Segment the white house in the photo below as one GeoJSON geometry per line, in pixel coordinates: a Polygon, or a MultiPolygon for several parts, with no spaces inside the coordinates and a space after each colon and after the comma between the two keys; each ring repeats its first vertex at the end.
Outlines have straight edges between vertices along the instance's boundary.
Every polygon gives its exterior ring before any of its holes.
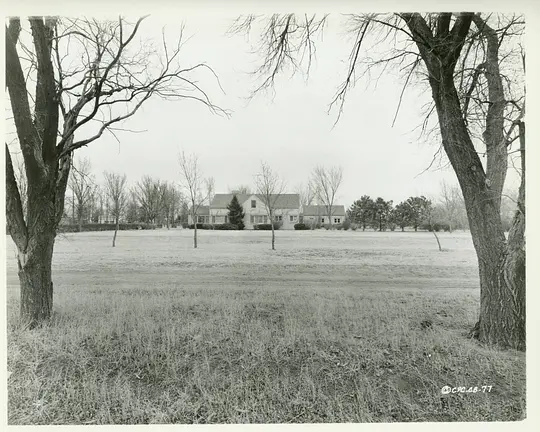
{"type": "MultiPolygon", "coordinates": [[[[274,212],[275,216],[275,221],[281,222],[281,229],[294,229],[294,224],[299,223],[300,213],[299,194],[282,194],[277,197],[273,196],[271,200],[276,200],[274,212]]],[[[246,229],[254,229],[255,225],[270,223],[267,210],[263,202],[259,196],[255,194],[236,194],[239,202],[242,206],[244,210],[244,224],[246,229]]],[[[233,198],[233,194],[215,194],[210,206],[200,206],[197,217],[198,223],[217,224],[229,223],[228,216],[229,212],[227,208],[233,198]]],[[[189,223],[192,224],[192,219],[189,215],[189,223]]]]}
{"type": "MultiPolygon", "coordinates": [[[[281,223],[281,229],[294,229],[294,225],[299,222],[300,214],[300,200],[298,194],[282,194],[278,196],[271,196],[270,200],[275,203],[274,213],[275,221],[281,223]]],[[[245,216],[244,221],[246,228],[253,229],[256,224],[265,224],[270,223],[266,207],[261,199],[258,195],[250,195],[245,201],[241,203],[243,207],[245,216]]]]}
{"type": "MultiPolygon", "coordinates": [[[[299,194],[281,194],[270,198],[275,201],[274,220],[281,223],[280,229],[293,230],[295,225],[302,219],[305,224],[309,225],[319,223],[324,226],[329,223],[326,206],[321,205],[301,206],[299,194]]],[[[200,206],[197,215],[198,223],[218,225],[217,224],[229,223],[229,212],[227,208],[233,198],[234,194],[215,194],[213,199],[209,206],[200,206]]],[[[267,210],[260,196],[256,194],[236,194],[238,200],[244,211],[244,221],[245,229],[253,229],[257,225],[270,223],[267,210]]],[[[332,210],[332,225],[344,223],[346,215],[344,205],[333,205],[332,210]]],[[[193,224],[191,214],[188,219],[189,224],[193,224]]]]}
{"type": "MultiPolygon", "coordinates": [[[[303,221],[306,225],[310,225],[320,223],[321,225],[325,225],[330,223],[328,215],[328,211],[326,206],[322,205],[307,205],[302,208],[303,221]]],[[[345,208],[343,205],[335,205],[331,207],[331,222],[333,225],[343,223],[346,217],[345,208]]]]}

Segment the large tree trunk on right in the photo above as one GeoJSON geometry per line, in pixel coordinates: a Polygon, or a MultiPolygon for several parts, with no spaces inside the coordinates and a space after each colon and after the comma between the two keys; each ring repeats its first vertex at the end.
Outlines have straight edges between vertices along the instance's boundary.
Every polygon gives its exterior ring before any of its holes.
{"type": "Polygon", "coordinates": [[[492,191],[487,180],[482,164],[475,150],[462,116],[458,97],[452,77],[444,76],[443,80],[431,83],[438,114],[444,148],[457,175],[463,194],[473,242],[478,259],[480,282],[480,314],[475,333],[481,341],[491,345],[525,350],[525,281],[524,236],[524,191],[522,195],[523,211],[519,212],[515,219],[512,233],[507,242],[501,222],[499,202],[496,191],[492,191]]]}

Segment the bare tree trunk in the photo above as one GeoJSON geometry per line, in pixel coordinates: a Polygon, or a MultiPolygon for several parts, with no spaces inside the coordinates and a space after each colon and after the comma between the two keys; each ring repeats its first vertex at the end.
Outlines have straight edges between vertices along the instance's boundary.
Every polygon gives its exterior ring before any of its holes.
{"type": "Polygon", "coordinates": [[[115,247],[115,245],[118,229],[119,231],[119,218],[117,215],[116,220],[116,222],[114,235],[113,238],[112,247],[115,247]]]}
{"type": "Polygon", "coordinates": [[[434,229],[432,227],[432,231],[436,239],[438,245],[439,251],[442,251],[441,244],[437,235],[434,229]]]}
{"type": "Polygon", "coordinates": [[[275,250],[275,237],[274,226],[272,222],[271,221],[272,238],[272,242],[271,240],[272,246],[272,250],[275,250]]]}
{"type": "Polygon", "coordinates": [[[20,311],[22,319],[32,328],[38,323],[50,318],[52,310],[53,300],[52,262],[55,233],[49,229],[44,228],[40,234],[30,238],[26,253],[18,249],[18,273],[21,289],[21,296],[20,311]]]}
{"type": "MultiPolygon", "coordinates": [[[[473,242],[478,258],[481,291],[480,298],[481,307],[479,321],[471,334],[487,344],[525,350],[525,282],[524,221],[525,199],[523,191],[521,209],[517,212],[512,229],[512,234],[506,242],[500,215],[499,203],[485,178],[484,169],[473,145],[462,117],[457,93],[451,76],[446,78],[442,83],[432,83],[445,150],[456,173],[463,193],[473,242]]],[[[524,192],[524,175],[521,188],[524,192]]]]}
{"type": "Polygon", "coordinates": [[[197,248],[197,222],[195,215],[193,215],[194,225],[194,248],[197,248]]]}
{"type": "Polygon", "coordinates": [[[329,225],[329,229],[332,230],[333,228],[331,215],[332,213],[331,206],[330,209],[328,211],[329,225]]]}

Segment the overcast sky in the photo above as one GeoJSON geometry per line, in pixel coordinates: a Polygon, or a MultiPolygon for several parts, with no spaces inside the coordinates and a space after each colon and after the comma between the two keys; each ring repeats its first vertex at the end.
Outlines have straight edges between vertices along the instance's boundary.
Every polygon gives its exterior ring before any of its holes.
{"type": "MultiPolygon", "coordinates": [[[[99,182],[104,170],[126,173],[131,185],[146,174],[164,180],[178,182],[180,178],[178,155],[181,150],[198,155],[203,174],[215,178],[217,192],[225,192],[239,184],[253,184],[253,177],[259,170],[261,161],[265,161],[286,180],[289,192],[294,192],[299,184],[306,183],[313,168],[318,165],[343,167],[344,177],[337,202],[348,206],[362,195],[381,196],[396,203],[413,195],[424,195],[435,198],[439,193],[441,181],[457,182],[452,169],[434,170],[419,175],[431,162],[440,142],[419,141],[416,129],[422,122],[421,107],[431,96],[420,87],[410,87],[405,94],[398,119],[392,128],[392,124],[403,81],[393,73],[383,76],[375,87],[374,82],[360,81],[348,97],[343,116],[333,129],[337,111],[327,113],[328,105],[345,75],[351,43],[339,25],[339,16],[335,16],[317,47],[317,59],[307,81],[300,75],[283,74],[276,82],[274,97],[262,94],[248,103],[246,99],[256,83],[250,74],[261,58],[251,52],[254,41],[240,36],[225,36],[236,15],[184,15],[185,28],[184,35],[191,37],[182,49],[181,61],[186,67],[204,61],[218,73],[225,95],[211,75],[203,72],[198,76],[199,84],[218,105],[233,112],[229,119],[211,113],[201,104],[190,100],[173,102],[156,99],[149,102],[123,126],[132,129],[143,129],[144,133],[119,133],[120,144],[110,133],[76,153],[76,157],[89,157],[99,182]]],[[[165,24],[169,42],[179,35],[179,22],[176,16],[168,22],[162,16],[149,18],[141,28],[142,37],[158,37],[165,24]]],[[[516,175],[509,169],[509,185],[517,185],[516,175]]]]}

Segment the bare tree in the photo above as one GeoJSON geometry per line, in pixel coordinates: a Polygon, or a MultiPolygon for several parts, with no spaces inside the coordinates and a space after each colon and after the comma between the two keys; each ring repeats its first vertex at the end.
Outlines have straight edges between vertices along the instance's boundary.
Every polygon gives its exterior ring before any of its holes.
{"type": "Polygon", "coordinates": [[[278,174],[273,171],[267,163],[261,162],[261,172],[255,176],[256,193],[259,199],[263,202],[271,225],[272,237],[271,242],[272,250],[275,250],[275,231],[274,227],[275,223],[275,215],[276,205],[280,196],[285,192],[285,182],[279,178],[278,174]]]}
{"type": "Polygon", "coordinates": [[[312,205],[317,197],[316,189],[312,181],[309,181],[306,185],[300,184],[296,187],[296,192],[299,196],[300,204],[303,206],[312,205]]]}
{"type": "Polygon", "coordinates": [[[252,188],[248,185],[242,184],[233,188],[229,188],[229,193],[233,195],[240,195],[242,194],[247,195],[251,195],[252,193],[252,188]]]}
{"type": "Polygon", "coordinates": [[[313,171],[311,180],[312,186],[315,195],[320,204],[324,206],[326,210],[326,214],[329,220],[330,229],[332,229],[332,217],[334,209],[334,205],[337,192],[342,182],[343,175],[343,171],[342,167],[337,167],[325,168],[321,166],[317,166],[313,171]]]}
{"type": "Polygon", "coordinates": [[[116,21],[99,21],[95,19],[77,19],[49,17],[30,17],[28,21],[31,32],[26,29],[21,33],[24,23],[18,17],[11,17],[5,28],[6,58],[6,81],[14,123],[24,162],[27,183],[27,213],[23,211],[20,190],[16,181],[10,151],[6,143],[6,206],[7,228],[17,248],[21,297],[21,317],[31,328],[50,317],[53,303],[52,258],[57,228],[64,211],[65,194],[74,151],[93,142],[105,132],[115,135],[115,126],[135,114],[146,101],[156,97],[174,100],[195,100],[204,104],[213,112],[227,114],[212,103],[194,75],[199,71],[208,71],[214,79],[215,74],[209,66],[202,64],[187,67],[179,65],[179,55],[182,39],[182,33],[172,50],[164,35],[161,47],[155,47],[138,36],[144,17],[131,24],[121,17],[116,21]]]}
{"type": "Polygon", "coordinates": [[[186,155],[183,150],[179,156],[179,162],[182,180],[181,183],[191,207],[189,209],[194,226],[194,248],[198,248],[197,239],[197,219],[200,206],[204,204],[207,200],[209,191],[208,187],[204,190],[205,184],[207,187],[209,183],[213,183],[213,180],[207,179],[208,180],[203,179],[198,163],[198,157],[195,155],[186,155]]]}
{"type": "MultiPolygon", "coordinates": [[[[423,132],[436,115],[441,146],[458,180],[464,199],[472,237],[478,260],[481,290],[479,319],[471,335],[488,344],[525,350],[525,108],[525,52],[520,48],[525,22],[521,15],[462,13],[419,13],[353,14],[346,17],[348,28],[354,35],[346,76],[330,104],[330,109],[336,108],[340,117],[347,96],[358,80],[379,70],[381,74],[393,65],[402,73],[405,83],[398,101],[394,121],[398,113],[405,90],[411,82],[429,89],[433,99],[422,125],[423,132]],[[519,139],[520,149],[510,152],[520,156],[522,176],[515,218],[506,241],[500,215],[501,196],[508,168],[509,153],[512,143],[519,139]],[[380,47],[390,47],[387,51],[378,50],[378,59],[365,52],[365,44],[371,42],[380,47]]],[[[266,25],[262,31],[262,64],[255,70],[263,77],[263,84],[255,90],[272,88],[276,76],[287,67],[299,70],[305,53],[309,69],[315,50],[315,37],[320,36],[327,18],[301,17],[290,14],[267,17],[240,17],[234,25],[233,32],[250,31],[257,20],[263,20],[266,25]]]]}
{"type": "Polygon", "coordinates": [[[449,185],[446,181],[441,181],[441,200],[449,226],[449,231],[452,232],[457,227],[463,225],[460,215],[464,213],[466,218],[466,214],[464,200],[458,185],[449,185]]]}
{"type": "MultiPolygon", "coordinates": [[[[212,177],[205,179],[205,186],[208,204],[210,208],[210,206],[213,200],[215,193],[215,179],[212,177]]],[[[214,229],[214,225],[211,219],[211,214],[210,216],[210,220],[209,222],[212,227],[212,229],[214,229]]]]}
{"type": "Polygon", "coordinates": [[[182,195],[173,182],[169,183],[163,182],[161,191],[162,193],[162,198],[163,216],[168,230],[172,223],[173,227],[175,222],[175,217],[180,205],[182,199],[182,195]]]}
{"type": "Polygon", "coordinates": [[[82,224],[84,219],[90,219],[91,215],[91,206],[96,190],[95,178],[91,173],[91,164],[88,158],[84,158],[76,163],[74,161],[69,181],[69,187],[71,190],[75,199],[75,212],[77,220],[79,233],[82,231],[82,224]]]}
{"type": "Polygon", "coordinates": [[[140,181],[136,183],[132,191],[133,194],[138,202],[143,220],[147,223],[155,224],[161,210],[163,194],[162,193],[162,184],[160,181],[149,176],[144,176],[140,181]]]}
{"type": "Polygon", "coordinates": [[[111,213],[115,220],[115,231],[113,236],[112,247],[115,247],[120,218],[125,210],[127,203],[127,196],[126,185],[127,179],[126,175],[122,175],[115,173],[104,172],[106,193],[111,203],[111,213]]]}

